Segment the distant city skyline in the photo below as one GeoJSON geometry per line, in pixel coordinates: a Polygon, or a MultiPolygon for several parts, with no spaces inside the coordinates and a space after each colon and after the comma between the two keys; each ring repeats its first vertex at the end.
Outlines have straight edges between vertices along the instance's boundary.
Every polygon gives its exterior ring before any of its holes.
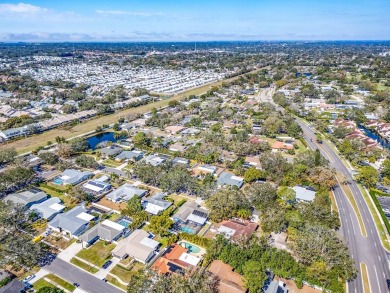
{"type": "Polygon", "coordinates": [[[80,1],[71,0],[57,1],[39,0],[41,1],[0,1],[0,42],[13,42],[24,41],[28,42],[65,41],[81,42],[96,41],[190,41],[301,40],[313,41],[320,40],[390,40],[390,0],[321,1],[299,0],[295,1],[285,0],[278,1],[266,0],[255,1],[251,0],[208,0],[188,1],[184,0],[114,1],[90,0],[80,1]]]}

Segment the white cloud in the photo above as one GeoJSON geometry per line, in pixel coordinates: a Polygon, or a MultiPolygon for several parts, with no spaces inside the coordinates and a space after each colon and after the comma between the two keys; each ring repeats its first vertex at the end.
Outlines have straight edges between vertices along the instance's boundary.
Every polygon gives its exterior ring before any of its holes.
{"type": "Polygon", "coordinates": [[[161,16],[164,14],[162,13],[156,12],[158,13],[146,12],[129,11],[121,10],[96,10],[96,13],[100,14],[115,15],[126,15],[135,16],[148,17],[157,16],[161,16]]]}
{"type": "Polygon", "coordinates": [[[37,6],[35,6],[30,4],[22,3],[15,4],[5,3],[4,4],[0,4],[0,13],[4,14],[8,13],[9,14],[20,14],[24,15],[35,14],[49,11],[45,8],[44,8],[37,6]]]}

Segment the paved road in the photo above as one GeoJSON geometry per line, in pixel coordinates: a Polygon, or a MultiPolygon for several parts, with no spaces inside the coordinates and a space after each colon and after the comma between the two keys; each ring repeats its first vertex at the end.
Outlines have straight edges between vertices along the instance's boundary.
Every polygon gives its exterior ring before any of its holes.
{"type": "Polygon", "coordinates": [[[71,283],[75,282],[80,284],[80,288],[85,291],[91,293],[122,293],[124,292],[108,283],[106,283],[90,274],[80,269],[69,263],[57,258],[48,266],[44,267],[45,270],[51,272],[67,281],[71,283]]]}
{"type": "MultiPolygon", "coordinates": [[[[387,286],[386,279],[390,277],[389,263],[387,259],[387,252],[383,247],[369,209],[357,185],[349,171],[330,147],[326,143],[320,144],[316,143],[314,132],[310,127],[298,120],[298,121],[304,132],[304,137],[312,149],[319,149],[325,158],[329,160],[331,166],[343,174],[346,179],[350,182],[349,186],[362,216],[367,233],[367,237],[362,236],[357,217],[347,197],[339,186],[334,191],[339,210],[342,227],[341,231],[346,241],[353,259],[355,260],[357,269],[360,271],[360,266],[361,261],[367,265],[371,289],[371,293],[385,293],[389,292],[387,286]]],[[[363,288],[361,274],[359,273],[357,278],[353,281],[348,283],[348,292],[355,293],[359,293],[363,292],[363,288]]]]}

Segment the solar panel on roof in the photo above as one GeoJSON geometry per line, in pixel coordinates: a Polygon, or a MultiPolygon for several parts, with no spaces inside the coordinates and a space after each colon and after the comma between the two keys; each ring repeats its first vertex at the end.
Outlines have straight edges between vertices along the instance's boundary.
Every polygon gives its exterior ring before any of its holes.
{"type": "Polygon", "coordinates": [[[170,271],[173,272],[181,272],[182,270],[182,268],[170,262],[168,262],[167,266],[168,266],[170,271]]]}
{"type": "Polygon", "coordinates": [[[193,214],[200,217],[207,218],[207,214],[204,212],[202,212],[198,210],[195,210],[191,213],[193,214]]]}

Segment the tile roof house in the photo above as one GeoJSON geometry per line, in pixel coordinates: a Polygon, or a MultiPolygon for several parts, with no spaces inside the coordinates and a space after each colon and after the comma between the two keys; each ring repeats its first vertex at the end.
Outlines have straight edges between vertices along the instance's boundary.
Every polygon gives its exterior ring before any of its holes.
{"type": "Polygon", "coordinates": [[[117,189],[113,191],[106,195],[106,198],[114,202],[128,201],[129,200],[134,196],[142,197],[146,195],[147,194],[147,190],[141,189],[129,183],[125,183],[117,189]]]}
{"type": "Polygon", "coordinates": [[[286,142],[276,141],[273,145],[272,143],[271,149],[272,147],[273,151],[282,150],[290,150],[294,149],[294,146],[290,144],[284,143],[286,142]]]}
{"type": "Polygon", "coordinates": [[[186,127],[178,125],[176,126],[169,126],[165,127],[165,131],[171,134],[175,134],[180,132],[184,130],[186,127]]]}
{"type": "Polygon", "coordinates": [[[10,194],[3,199],[4,202],[10,201],[14,203],[15,204],[20,204],[28,208],[32,206],[33,204],[37,204],[42,202],[46,200],[49,196],[44,192],[38,189],[32,188],[30,189],[22,192],[10,194]]]}
{"type": "Polygon", "coordinates": [[[220,234],[222,234],[227,238],[234,240],[245,239],[249,239],[256,230],[258,226],[257,224],[253,222],[245,221],[227,220],[229,221],[223,221],[217,231],[220,234]]]}
{"type": "Polygon", "coordinates": [[[222,172],[217,180],[217,184],[221,186],[225,186],[225,185],[233,187],[234,186],[238,188],[238,189],[242,187],[244,183],[244,179],[241,177],[235,176],[234,174],[227,172],[222,172]]]}
{"type": "Polygon", "coordinates": [[[146,211],[154,215],[156,215],[160,212],[165,210],[171,206],[172,202],[163,199],[166,195],[165,193],[161,192],[156,194],[149,198],[145,198],[142,203],[145,208],[145,212],[146,211]]]}
{"type": "Polygon", "coordinates": [[[145,153],[142,151],[132,150],[134,151],[124,151],[115,158],[117,160],[124,161],[122,160],[127,160],[134,161],[134,162],[138,161],[142,159],[145,153]]]}
{"type": "Polygon", "coordinates": [[[123,259],[129,256],[142,263],[147,263],[155,254],[160,243],[150,238],[150,234],[144,230],[136,229],[126,238],[119,241],[117,246],[112,250],[112,255],[118,258],[123,259]]]}
{"type": "Polygon", "coordinates": [[[61,213],[66,207],[67,206],[62,205],[60,199],[56,197],[52,197],[42,202],[37,204],[33,204],[30,208],[31,211],[34,211],[39,214],[40,217],[49,221],[54,218],[57,214],[61,213]]]}
{"type": "Polygon", "coordinates": [[[123,235],[123,233],[126,228],[123,226],[107,219],[102,222],[99,223],[92,228],[87,231],[82,235],[81,234],[80,238],[86,246],[93,244],[98,239],[106,241],[111,242],[116,240],[123,235]]]}
{"type": "Polygon", "coordinates": [[[80,236],[88,228],[88,224],[95,218],[93,215],[89,214],[87,209],[83,206],[77,206],[72,209],[64,213],[56,215],[53,220],[51,220],[48,224],[49,227],[58,232],[62,232],[64,234],[69,234],[70,238],[76,236],[80,236]]]}
{"type": "Polygon", "coordinates": [[[228,293],[244,293],[248,290],[245,289],[243,280],[241,275],[233,271],[233,268],[227,264],[226,264],[219,260],[214,260],[211,264],[208,270],[211,273],[216,276],[220,279],[219,286],[219,292],[228,293]]]}
{"type": "Polygon", "coordinates": [[[314,190],[309,188],[310,187],[305,187],[296,185],[292,188],[295,192],[296,193],[296,197],[295,197],[298,202],[311,202],[314,200],[316,193],[314,190]]]}
{"type": "Polygon", "coordinates": [[[93,176],[93,173],[92,173],[88,171],[81,171],[74,169],[67,169],[64,171],[57,177],[63,185],[69,184],[72,185],[76,185],[81,182],[84,181],[93,176]]]}
{"type": "Polygon", "coordinates": [[[197,257],[188,253],[188,249],[182,246],[175,243],[168,247],[164,255],[158,258],[151,268],[155,270],[161,274],[169,274],[176,273],[183,274],[185,270],[196,266],[200,262],[200,258],[197,257]]]}

